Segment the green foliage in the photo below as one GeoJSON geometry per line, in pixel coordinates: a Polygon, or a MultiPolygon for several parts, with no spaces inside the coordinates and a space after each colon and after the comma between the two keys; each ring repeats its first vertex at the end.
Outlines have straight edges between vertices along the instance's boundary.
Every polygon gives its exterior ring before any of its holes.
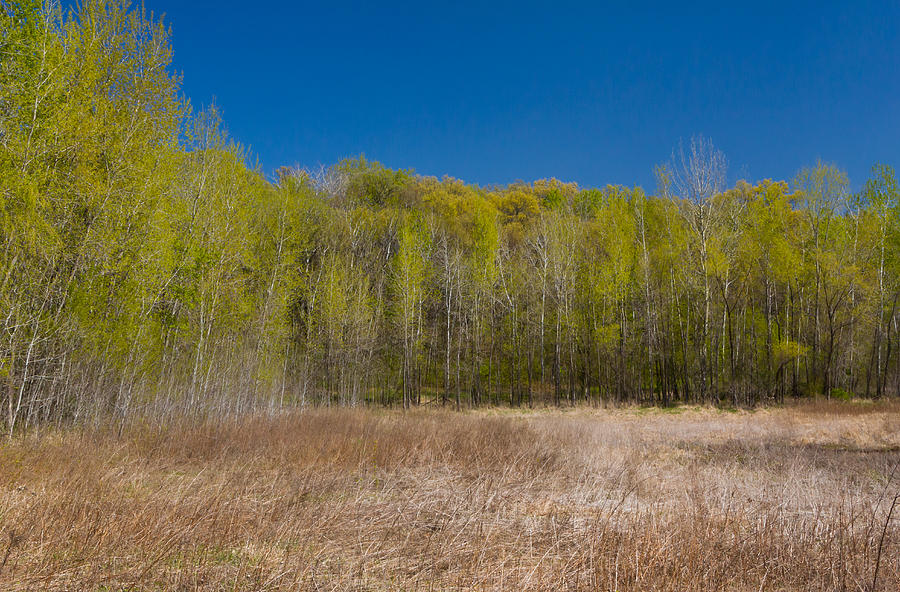
{"type": "Polygon", "coordinates": [[[515,244],[522,241],[530,227],[540,215],[540,206],[538,200],[534,194],[519,188],[515,188],[498,196],[496,200],[498,210],[502,219],[502,224],[507,234],[515,244]]]}
{"type": "MultiPolygon", "coordinates": [[[[511,403],[548,399],[575,402],[578,397],[663,404],[726,401],[735,406],[805,393],[885,395],[897,385],[900,311],[900,195],[894,169],[878,164],[861,192],[850,196],[846,173],[823,162],[799,172],[792,184],[768,180],[717,191],[693,186],[676,166],[657,169],[659,196],[626,187],[585,188],[553,179],[486,188],[396,171],[362,157],[317,170],[281,169],[272,182],[248,165],[248,152],[228,138],[216,106],[192,114],[171,67],[170,30],[123,0],[91,0],[67,16],[38,1],[0,2],[0,402],[7,431],[39,422],[178,410],[222,414],[263,405],[372,401],[412,404],[433,393],[471,403],[508,396],[511,403]]],[[[706,172],[695,158],[688,165],[707,175],[725,162],[705,143],[700,151],[717,159],[706,172]]]]}
{"type": "Polygon", "coordinates": [[[806,355],[809,349],[808,347],[796,342],[787,340],[783,340],[775,343],[773,347],[773,360],[776,366],[780,367],[786,364],[794,361],[806,355]]]}
{"type": "Polygon", "coordinates": [[[836,399],[844,401],[848,401],[852,400],[856,396],[852,393],[838,387],[836,387],[830,390],[830,398],[836,399]]]}
{"type": "Polygon", "coordinates": [[[363,156],[358,159],[349,159],[340,163],[337,168],[348,176],[347,196],[352,202],[374,207],[393,206],[401,205],[407,195],[406,191],[413,181],[413,176],[411,172],[403,171],[393,171],[376,162],[369,162],[363,156]]]}

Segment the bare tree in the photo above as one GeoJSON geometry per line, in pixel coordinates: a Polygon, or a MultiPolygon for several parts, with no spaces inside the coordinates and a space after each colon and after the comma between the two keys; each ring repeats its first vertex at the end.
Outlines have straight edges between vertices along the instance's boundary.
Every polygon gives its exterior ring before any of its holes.
{"type": "Polygon", "coordinates": [[[699,347],[700,374],[702,382],[702,389],[705,394],[712,381],[709,370],[710,350],[710,317],[711,295],[709,261],[709,243],[717,225],[718,214],[715,197],[724,191],[726,182],[727,162],[723,153],[714,146],[711,140],[702,136],[696,136],[691,139],[687,152],[681,141],[677,151],[673,151],[669,172],[677,196],[673,196],[693,236],[703,278],[704,300],[703,330],[699,347]]]}
{"type": "Polygon", "coordinates": [[[321,163],[314,166],[303,166],[283,167],[278,174],[290,176],[299,181],[307,183],[320,195],[330,200],[345,196],[348,182],[348,174],[336,166],[327,166],[321,163]]]}

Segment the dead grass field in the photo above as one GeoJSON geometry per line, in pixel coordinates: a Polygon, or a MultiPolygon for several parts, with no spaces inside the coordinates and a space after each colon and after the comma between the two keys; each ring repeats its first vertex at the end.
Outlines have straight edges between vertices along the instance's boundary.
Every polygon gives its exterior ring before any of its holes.
{"type": "Polygon", "coordinates": [[[319,410],[210,426],[133,430],[120,438],[106,432],[67,432],[17,439],[0,448],[0,590],[403,590],[462,589],[495,590],[872,590],[880,546],[877,590],[900,591],[900,508],[886,521],[900,482],[900,424],[900,405],[818,405],[752,412],[616,410],[442,412],[438,411],[319,410]]]}

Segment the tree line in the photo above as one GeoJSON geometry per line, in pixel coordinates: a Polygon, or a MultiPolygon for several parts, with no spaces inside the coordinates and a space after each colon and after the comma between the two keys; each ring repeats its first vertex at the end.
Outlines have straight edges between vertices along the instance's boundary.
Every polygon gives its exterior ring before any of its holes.
{"type": "Polygon", "coordinates": [[[6,432],[41,424],[181,413],[235,414],[244,410],[305,404],[496,405],[643,403],[665,405],[681,402],[752,405],[811,395],[846,398],[898,396],[900,381],[897,302],[900,291],[900,194],[893,168],[877,165],[862,190],[852,193],[846,173],[822,161],[800,171],[793,180],[727,185],[726,159],[708,140],[696,137],[656,170],[657,191],[651,196],[638,187],[585,188],[553,179],[486,187],[390,169],[361,157],[314,169],[282,168],[272,180],[261,173],[241,146],[228,138],[215,107],[194,114],[171,67],[170,31],[160,21],[120,0],[92,0],[67,13],[40,0],[0,1],[0,402],[6,432]]]}

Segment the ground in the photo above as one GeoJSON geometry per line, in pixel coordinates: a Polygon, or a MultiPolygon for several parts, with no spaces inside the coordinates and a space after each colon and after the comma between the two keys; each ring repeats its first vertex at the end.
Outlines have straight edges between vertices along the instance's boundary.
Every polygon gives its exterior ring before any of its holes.
{"type": "Polygon", "coordinates": [[[501,590],[873,590],[900,590],[900,506],[887,518],[900,487],[900,404],[818,404],[766,410],[730,412],[712,409],[496,410],[465,412],[325,409],[215,423],[130,428],[121,436],[113,430],[65,430],[17,437],[0,448],[0,590],[371,590],[456,589],[501,590]]]}

